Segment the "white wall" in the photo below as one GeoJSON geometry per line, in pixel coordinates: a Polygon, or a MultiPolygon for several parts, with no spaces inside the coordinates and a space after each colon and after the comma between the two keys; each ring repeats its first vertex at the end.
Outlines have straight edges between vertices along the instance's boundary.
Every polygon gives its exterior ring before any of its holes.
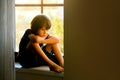
{"type": "Polygon", "coordinates": [[[64,80],[120,80],[120,4],[119,6],[120,2],[119,0],[67,0],[63,1],[65,2],[65,76],[64,80]]]}

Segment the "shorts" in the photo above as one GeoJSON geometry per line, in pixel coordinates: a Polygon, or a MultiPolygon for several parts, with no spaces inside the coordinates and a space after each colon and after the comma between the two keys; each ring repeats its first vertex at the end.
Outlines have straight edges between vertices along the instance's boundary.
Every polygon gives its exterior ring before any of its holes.
{"type": "MultiPolygon", "coordinates": [[[[38,54],[34,53],[30,52],[32,51],[25,51],[24,54],[19,56],[18,60],[21,65],[25,68],[38,67],[39,66],[48,65],[42,58],[42,56],[41,58],[38,54]]],[[[56,57],[55,56],[53,51],[52,50],[49,54],[46,50],[46,46],[45,45],[42,49],[44,53],[45,53],[47,57],[57,64],[59,65],[59,63],[56,57]]]]}

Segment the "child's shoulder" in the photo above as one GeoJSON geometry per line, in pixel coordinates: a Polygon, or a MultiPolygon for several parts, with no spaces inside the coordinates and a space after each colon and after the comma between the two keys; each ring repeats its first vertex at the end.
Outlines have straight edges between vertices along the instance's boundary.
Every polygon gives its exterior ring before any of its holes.
{"type": "Polygon", "coordinates": [[[31,29],[26,29],[25,32],[29,32],[27,31],[31,32],[31,29]]]}
{"type": "Polygon", "coordinates": [[[26,28],[25,33],[29,34],[33,32],[32,31],[31,29],[27,29],[26,28]]]}
{"type": "Polygon", "coordinates": [[[24,34],[23,37],[27,36],[32,33],[31,29],[26,29],[24,34]]]}

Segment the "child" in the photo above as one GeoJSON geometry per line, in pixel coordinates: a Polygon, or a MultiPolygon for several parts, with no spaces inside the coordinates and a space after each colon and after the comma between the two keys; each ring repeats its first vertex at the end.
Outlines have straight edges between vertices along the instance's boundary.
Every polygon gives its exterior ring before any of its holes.
{"type": "Polygon", "coordinates": [[[43,15],[38,15],[34,17],[31,23],[31,29],[27,29],[21,40],[20,44],[19,45],[19,53],[18,60],[21,65],[25,68],[35,67],[43,65],[47,65],[51,68],[49,69],[52,70],[56,72],[63,72],[64,70],[64,59],[59,48],[57,44],[59,43],[59,41],[56,37],[52,36],[48,33],[48,31],[51,27],[51,23],[47,16],[43,15]]]}

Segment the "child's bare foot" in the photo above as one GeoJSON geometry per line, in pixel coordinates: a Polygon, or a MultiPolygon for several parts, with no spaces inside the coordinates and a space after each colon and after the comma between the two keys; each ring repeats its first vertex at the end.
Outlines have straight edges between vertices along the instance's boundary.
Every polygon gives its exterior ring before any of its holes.
{"type": "Polygon", "coordinates": [[[50,67],[51,72],[52,71],[58,72],[61,73],[59,72],[64,72],[64,68],[63,68],[60,66],[53,66],[55,67],[50,67]]]}

